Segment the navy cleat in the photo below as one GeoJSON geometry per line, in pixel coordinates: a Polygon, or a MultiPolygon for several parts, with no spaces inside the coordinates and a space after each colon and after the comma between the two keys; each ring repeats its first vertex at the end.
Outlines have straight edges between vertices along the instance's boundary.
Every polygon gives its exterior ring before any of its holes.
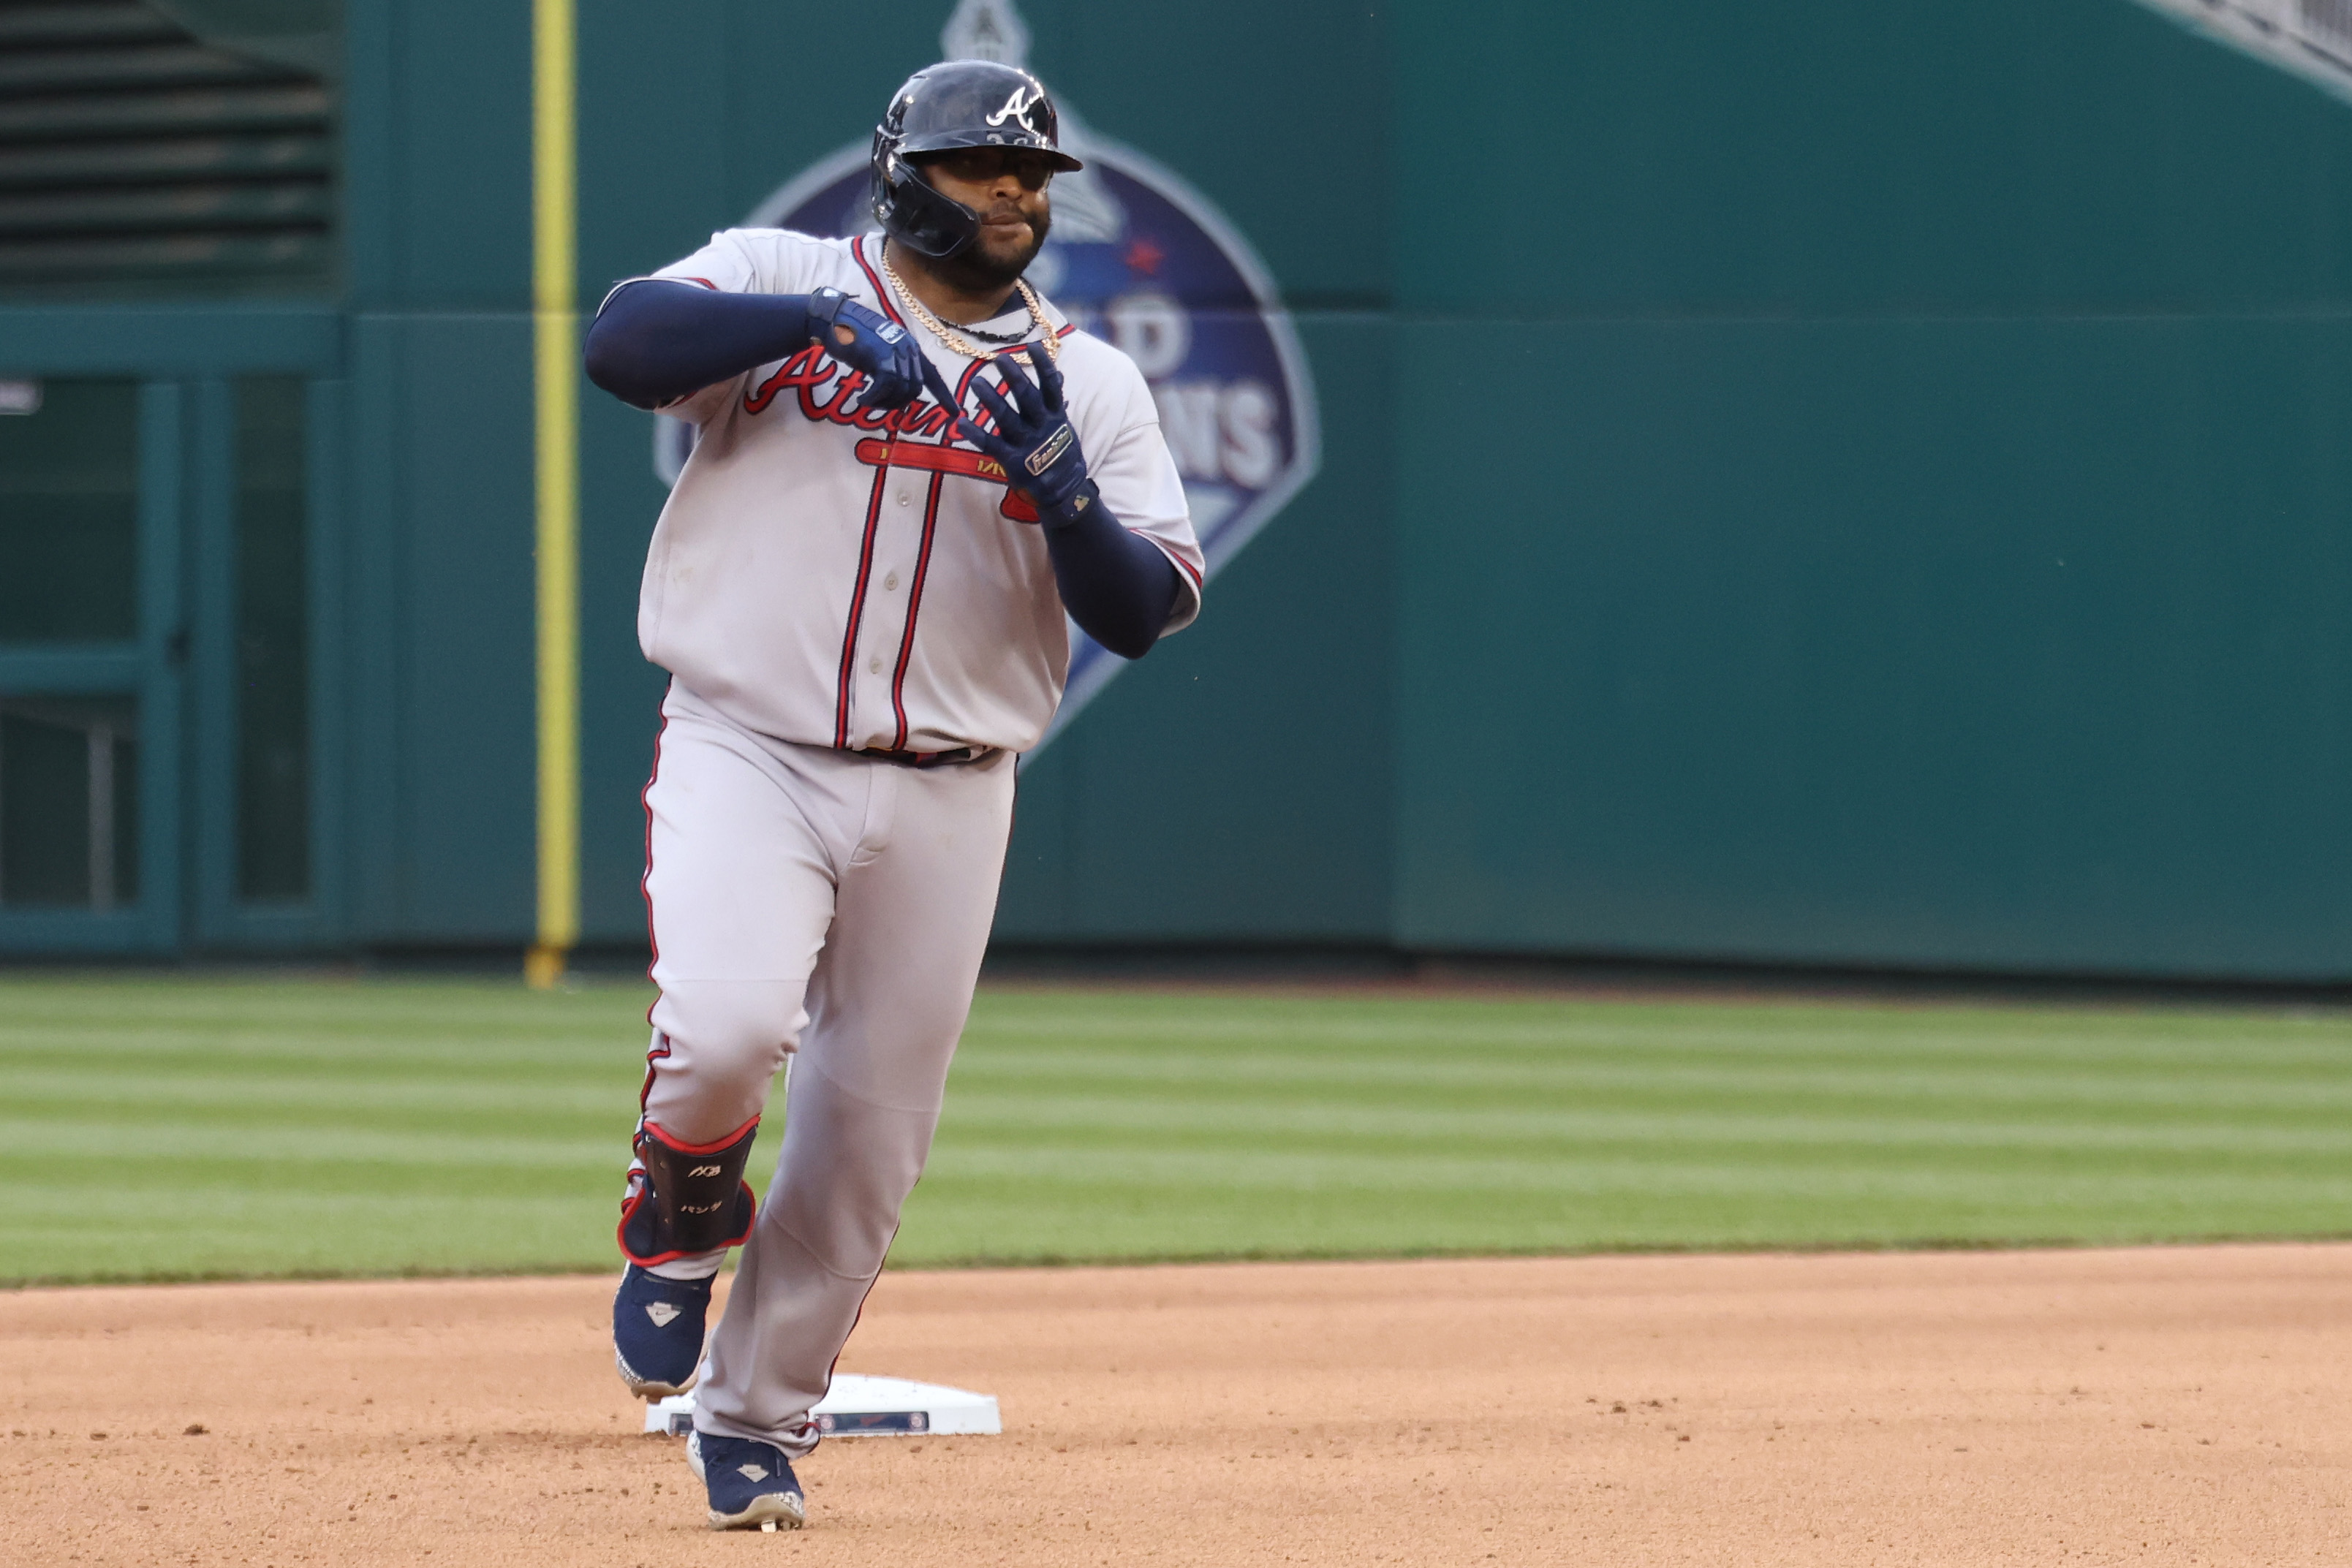
{"type": "Polygon", "coordinates": [[[694,1385],[702,1352],[712,1280],[676,1281],[657,1277],[633,1262],[627,1266],[614,1301],[614,1340],[618,1374],[633,1394],[649,1401],[684,1393],[694,1385]]]}
{"type": "Polygon", "coordinates": [[[806,1520],[803,1491],[784,1455],[771,1444],[705,1434],[698,1430],[688,1437],[688,1463],[706,1484],[709,1505],[709,1525],[712,1530],[801,1528],[806,1520]]]}

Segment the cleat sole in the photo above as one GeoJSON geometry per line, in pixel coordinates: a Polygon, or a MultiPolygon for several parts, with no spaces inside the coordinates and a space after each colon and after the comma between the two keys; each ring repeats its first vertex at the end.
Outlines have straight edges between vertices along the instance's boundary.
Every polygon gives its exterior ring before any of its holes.
{"type": "Polygon", "coordinates": [[[673,1384],[643,1378],[635,1373],[616,1350],[614,1357],[616,1369],[620,1377],[632,1395],[651,1403],[691,1391],[698,1380],[698,1364],[696,1376],[690,1376],[682,1384],[673,1384]]]}
{"type": "Polygon", "coordinates": [[[799,1493],[763,1494],[753,1500],[751,1505],[740,1513],[727,1516],[713,1510],[709,1515],[709,1527],[715,1531],[754,1529],[772,1531],[778,1529],[796,1530],[804,1527],[806,1508],[799,1493]]]}

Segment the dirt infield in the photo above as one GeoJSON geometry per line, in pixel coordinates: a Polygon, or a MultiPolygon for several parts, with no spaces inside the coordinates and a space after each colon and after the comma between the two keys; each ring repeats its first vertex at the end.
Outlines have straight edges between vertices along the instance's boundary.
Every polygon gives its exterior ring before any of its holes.
{"type": "Polygon", "coordinates": [[[1003,1398],[1004,1437],[835,1440],[806,1464],[813,1526],[802,1534],[710,1536],[677,1441],[646,1437],[609,1369],[603,1279],[53,1290],[0,1296],[0,1534],[11,1561],[131,1564],[814,1564],[1381,1563],[2347,1563],[2352,1552],[2352,1246],[2100,1252],[1572,1260],[889,1274],[876,1293],[844,1367],[982,1387],[1003,1398]]]}

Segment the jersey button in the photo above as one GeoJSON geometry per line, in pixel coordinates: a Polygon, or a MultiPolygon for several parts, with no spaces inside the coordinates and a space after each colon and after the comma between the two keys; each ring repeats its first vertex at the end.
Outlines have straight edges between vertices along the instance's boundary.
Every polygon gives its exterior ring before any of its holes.
{"type": "Polygon", "coordinates": [[[869,660],[869,672],[877,674],[882,671],[882,662],[880,658],[877,657],[869,660]]]}
{"type": "Polygon", "coordinates": [[[883,585],[887,591],[895,591],[898,581],[898,576],[894,571],[886,575],[883,585]]]}
{"type": "Polygon", "coordinates": [[[898,504],[903,507],[911,505],[911,498],[908,493],[903,491],[898,494],[898,504]]]}

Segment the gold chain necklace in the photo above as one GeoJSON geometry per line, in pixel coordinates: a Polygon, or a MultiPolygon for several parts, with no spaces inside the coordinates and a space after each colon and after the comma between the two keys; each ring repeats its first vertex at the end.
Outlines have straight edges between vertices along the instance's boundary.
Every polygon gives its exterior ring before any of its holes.
{"type": "MultiPolygon", "coordinates": [[[[999,351],[981,347],[943,322],[918,298],[891,266],[886,252],[880,259],[885,277],[915,318],[955,353],[976,360],[988,358],[999,351]]],[[[1047,358],[1058,363],[1058,344],[1055,332],[1045,318],[1041,300],[1025,278],[1015,279],[1015,286],[1030,315],[1033,328],[1043,331],[1041,341],[1047,358]]]]}

